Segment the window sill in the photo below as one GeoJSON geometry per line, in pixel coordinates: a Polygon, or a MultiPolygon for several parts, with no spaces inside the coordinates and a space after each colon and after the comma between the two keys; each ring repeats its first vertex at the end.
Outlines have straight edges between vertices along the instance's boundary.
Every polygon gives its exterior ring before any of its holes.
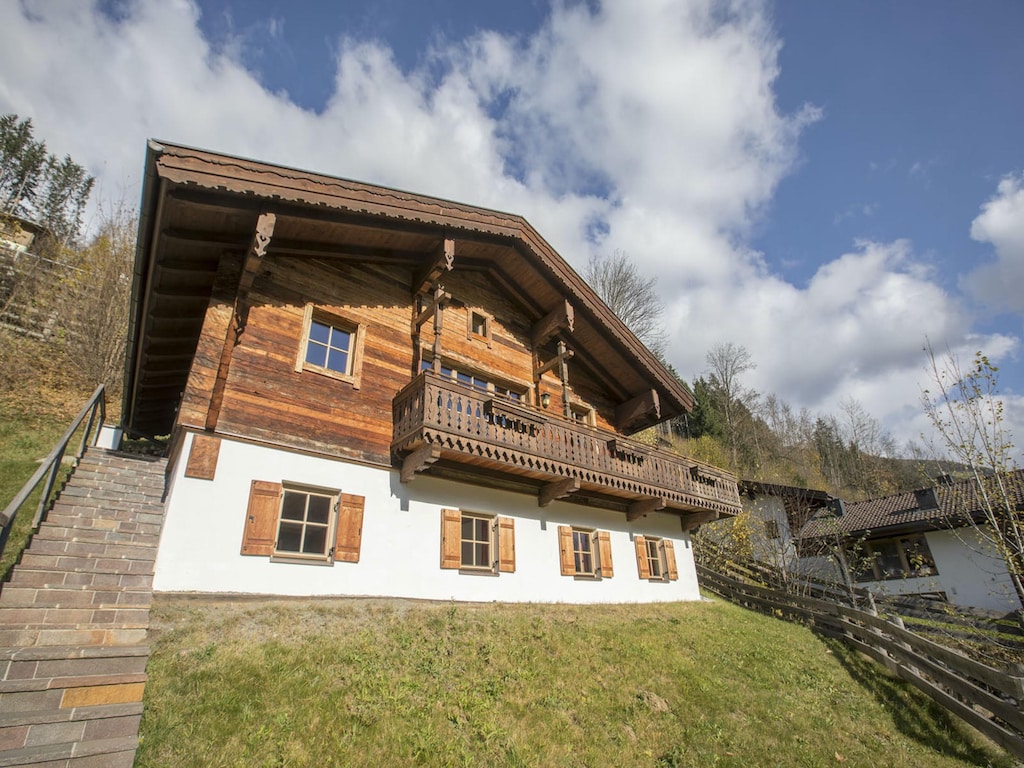
{"type": "Polygon", "coordinates": [[[323,566],[332,567],[334,563],[332,558],[320,556],[304,556],[293,554],[273,554],[270,558],[271,563],[297,564],[300,565],[323,566]]]}
{"type": "Polygon", "coordinates": [[[302,367],[302,372],[313,373],[350,384],[355,389],[359,389],[360,384],[359,377],[348,374],[343,374],[332,369],[315,366],[305,363],[302,367]]]}
{"type": "Polygon", "coordinates": [[[461,575],[468,575],[492,577],[496,577],[500,574],[494,569],[465,567],[460,567],[457,572],[461,575]]]}

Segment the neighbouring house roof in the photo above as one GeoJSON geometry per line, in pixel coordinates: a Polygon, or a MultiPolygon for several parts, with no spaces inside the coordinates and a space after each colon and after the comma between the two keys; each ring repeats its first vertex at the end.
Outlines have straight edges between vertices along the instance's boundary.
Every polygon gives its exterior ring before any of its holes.
{"type": "Polygon", "coordinates": [[[439,243],[452,238],[456,244],[454,268],[481,270],[515,301],[533,323],[567,301],[575,310],[575,328],[567,338],[576,355],[573,363],[584,366],[623,402],[653,391],[658,407],[628,428],[630,432],[693,409],[693,396],[614,314],[573,269],[521,216],[163,142],[149,141],[141,205],[125,377],[123,423],[132,433],[165,434],[173,427],[175,411],[186,382],[221,257],[243,259],[261,213],[272,212],[277,221],[267,254],[323,260],[345,259],[404,265],[416,270],[432,262],[439,243]]]}
{"type": "Polygon", "coordinates": [[[760,496],[772,496],[780,499],[783,504],[790,536],[796,533],[816,511],[833,501],[833,497],[825,491],[750,480],[739,481],[739,495],[754,498],[760,496]]]}
{"type": "Polygon", "coordinates": [[[856,502],[843,502],[841,515],[836,513],[837,504],[822,510],[804,526],[800,533],[800,539],[810,539],[837,535],[846,536],[869,534],[879,536],[962,525],[984,513],[986,495],[992,500],[1001,497],[1000,488],[1004,491],[1014,509],[1024,510],[1024,469],[1010,472],[984,476],[980,482],[974,478],[940,484],[912,491],[856,502]]]}

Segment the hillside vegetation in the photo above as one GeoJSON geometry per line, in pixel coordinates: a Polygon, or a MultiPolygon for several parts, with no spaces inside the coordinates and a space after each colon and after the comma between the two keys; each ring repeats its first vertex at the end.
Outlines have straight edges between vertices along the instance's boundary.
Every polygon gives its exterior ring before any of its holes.
{"type": "Polygon", "coordinates": [[[374,600],[213,601],[163,596],[154,604],[154,650],[150,665],[137,766],[302,766],[325,765],[536,766],[930,766],[1010,766],[1009,758],[981,744],[976,734],[872,662],[801,627],[749,612],[721,601],[650,606],[476,605],[374,600]]]}

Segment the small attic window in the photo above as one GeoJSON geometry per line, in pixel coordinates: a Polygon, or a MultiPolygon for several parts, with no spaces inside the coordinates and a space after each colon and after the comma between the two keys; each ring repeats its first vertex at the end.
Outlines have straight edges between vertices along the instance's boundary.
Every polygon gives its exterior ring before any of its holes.
{"type": "Polygon", "coordinates": [[[468,313],[467,322],[467,339],[472,340],[482,341],[491,346],[492,318],[489,314],[478,309],[470,309],[468,313]]]}
{"type": "Polygon", "coordinates": [[[923,510],[929,510],[938,509],[939,506],[934,488],[926,488],[928,489],[914,490],[915,499],[918,509],[923,510]]]}

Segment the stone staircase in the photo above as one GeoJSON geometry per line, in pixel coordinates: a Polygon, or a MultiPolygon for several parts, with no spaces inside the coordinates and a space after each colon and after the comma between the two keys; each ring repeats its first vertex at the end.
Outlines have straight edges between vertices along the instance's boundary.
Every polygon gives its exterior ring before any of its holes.
{"type": "Polygon", "coordinates": [[[134,760],[149,650],[145,643],[152,589],[153,568],[162,522],[166,460],[128,455],[92,448],[80,460],[0,595],[0,767],[29,765],[57,768],[129,768],[134,760]]]}

